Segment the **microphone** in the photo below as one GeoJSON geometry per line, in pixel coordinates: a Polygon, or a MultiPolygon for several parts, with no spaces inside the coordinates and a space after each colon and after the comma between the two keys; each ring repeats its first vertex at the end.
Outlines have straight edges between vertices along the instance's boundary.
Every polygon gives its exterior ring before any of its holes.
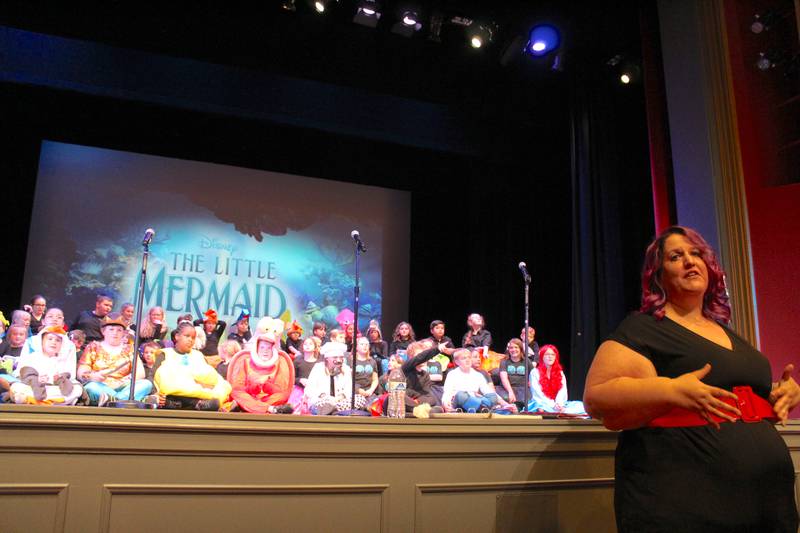
{"type": "Polygon", "coordinates": [[[354,230],[351,232],[351,236],[357,244],[359,249],[362,253],[366,253],[367,250],[366,247],[361,239],[360,234],[358,230],[354,230]]]}
{"type": "Polygon", "coordinates": [[[155,233],[154,229],[150,228],[148,228],[145,232],[142,242],[142,245],[148,245],[151,243],[155,233]]]}
{"type": "Polygon", "coordinates": [[[531,277],[527,270],[527,266],[525,262],[519,262],[518,266],[523,275],[524,280],[527,284],[531,282],[531,277]]]}

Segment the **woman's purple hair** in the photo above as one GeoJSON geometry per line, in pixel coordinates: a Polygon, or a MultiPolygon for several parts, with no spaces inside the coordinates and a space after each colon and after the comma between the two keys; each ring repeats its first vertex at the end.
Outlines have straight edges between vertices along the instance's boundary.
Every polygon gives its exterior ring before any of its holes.
{"type": "Polygon", "coordinates": [[[661,280],[665,241],[672,235],[682,235],[694,246],[699,250],[708,272],[708,286],[703,299],[703,315],[718,322],[726,324],[730,321],[731,312],[725,285],[725,274],[719,264],[712,248],[699,233],[690,228],[679,226],[673,226],[663,231],[647,248],[642,273],[642,295],[640,312],[652,315],[659,319],[663,319],[665,312],[666,292],[662,285],[661,280]]]}

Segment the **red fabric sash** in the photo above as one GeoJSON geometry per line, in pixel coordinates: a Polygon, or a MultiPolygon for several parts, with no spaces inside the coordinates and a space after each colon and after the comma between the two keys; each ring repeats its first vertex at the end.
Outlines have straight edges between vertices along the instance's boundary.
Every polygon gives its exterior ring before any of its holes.
{"type": "MultiPolygon", "coordinates": [[[[733,388],[733,392],[737,395],[738,401],[731,398],[719,398],[724,402],[739,409],[742,413],[741,417],[729,412],[734,418],[749,423],[767,420],[774,422],[778,420],[771,404],[753,392],[750,386],[738,386],[733,388]]],[[[648,423],[648,427],[684,427],[703,426],[709,423],[700,413],[681,408],[674,408],[665,414],[655,418],[648,423]]],[[[711,418],[719,423],[729,421],[710,413],[711,418]]]]}

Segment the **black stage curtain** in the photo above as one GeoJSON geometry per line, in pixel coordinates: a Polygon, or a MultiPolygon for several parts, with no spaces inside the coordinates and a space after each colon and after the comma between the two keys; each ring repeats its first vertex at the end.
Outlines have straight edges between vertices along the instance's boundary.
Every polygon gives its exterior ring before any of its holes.
{"type": "Polygon", "coordinates": [[[572,271],[571,366],[568,378],[571,399],[582,397],[587,372],[597,348],[627,313],[637,308],[639,299],[639,271],[645,247],[654,230],[647,152],[647,134],[642,116],[644,101],[640,86],[623,86],[611,76],[585,73],[573,84],[571,125],[572,239],[572,271]]]}

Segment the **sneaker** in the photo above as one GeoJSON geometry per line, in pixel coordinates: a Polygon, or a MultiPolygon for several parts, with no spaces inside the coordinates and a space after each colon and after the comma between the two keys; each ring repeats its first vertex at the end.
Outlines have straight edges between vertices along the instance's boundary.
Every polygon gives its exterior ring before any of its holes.
{"type": "Polygon", "coordinates": [[[323,405],[317,408],[317,414],[322,416],[331,415],[337,410],[335,405],[325,404],[323,404],[323,405]]]}
{"type": "Polygon", "coordinates": [[[106,405],[111,399],[109,395],[105,393],[101,393],[98,398],[97,403],[97,407],[102,407],[106,405]]]}
{"type": "Polygon", "coordinates": [[[194,410],[207,411],[218,411],[220,406],[220,401],[216,399],[212,399],[206,400],[202,399],[195,402],[194,410]]]}
{"type": "Polygon", "coordinates": [[[13,399],[14,403],[19,404],[26,404],[28,403],[27,398],[28,398],[27,394],[19,392],[13,392],[13,399]]]}
{"type": "Polygon", "coordinates": [[[157,408],[158,406],[158,395],[156,394],[146,395],[142,400],[142,402],[153,408],[157,408]]]}
{"type": "Polygon", "coordinates": [[[164,409],[179,410],[183,408],[183,405],[181,401],[170,397],[166,397],[164,406],[163,407],[164,409]]]}
{"type": "Polygon", "coordinates": [[[289,404],[284,404],[282,405],[274,406],[274,413],[277,414],[292,414],[294,411],[293,407],[289,404]]]}

